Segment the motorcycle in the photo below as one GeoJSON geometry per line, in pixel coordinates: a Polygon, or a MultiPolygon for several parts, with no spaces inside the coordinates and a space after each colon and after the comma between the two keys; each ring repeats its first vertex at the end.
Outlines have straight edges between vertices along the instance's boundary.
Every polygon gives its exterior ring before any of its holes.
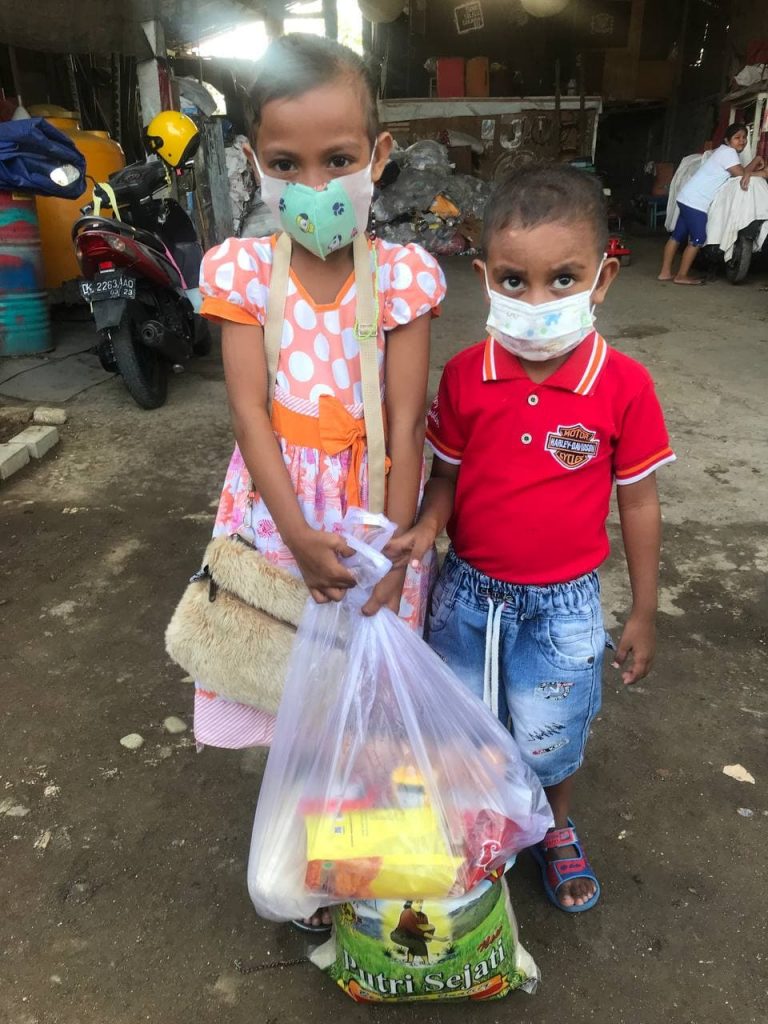
{"type": "Polygon", "coordinates": [[[80,294],[90,304],[100,341],[97,350],[103,368],[120,374],[130,394],[141,408],[150,409],[160,407],[166,401],[169,370],[180,371],[193,355],[205,355],[211,350],[208,324],[195,313],[200,301],[197,286],[203,251],[190,218],[175,199],[155,196],[169,187],[169,174],[162,159],[134,163],[111,175],[108,182],[94,187],[94,206],[84,208],[83,215],[73,226],[72,237],[81,271],[80,294]],[[114,215],[112,219],[101,216],[101,204],[110,205],[114,215]]]}

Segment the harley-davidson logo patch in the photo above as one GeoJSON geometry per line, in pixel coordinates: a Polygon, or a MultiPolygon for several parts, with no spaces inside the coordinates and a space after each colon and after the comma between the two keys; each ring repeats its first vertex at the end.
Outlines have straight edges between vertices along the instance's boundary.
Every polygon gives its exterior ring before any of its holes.
{"type": "Polygon", "coordinates": [[[567,426],[559,426],[556,432],[548,432],[545,447],[559,463],[567,469],[572,470],[579,468],[595,457],[599,448],[599,440],[595,440],[596,432],[589,430],[581,424],[567,426]]]}

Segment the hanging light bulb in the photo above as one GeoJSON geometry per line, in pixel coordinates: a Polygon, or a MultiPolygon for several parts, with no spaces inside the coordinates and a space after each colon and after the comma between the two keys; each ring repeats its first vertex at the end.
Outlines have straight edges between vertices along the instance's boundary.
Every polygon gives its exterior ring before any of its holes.
{"type": "Polygon", "coordinates": [[[529,15],[539,18],[551,17],[560,13],[568,6],[570,0],[521,0],[521,4],[523,8],[529,15]]]}

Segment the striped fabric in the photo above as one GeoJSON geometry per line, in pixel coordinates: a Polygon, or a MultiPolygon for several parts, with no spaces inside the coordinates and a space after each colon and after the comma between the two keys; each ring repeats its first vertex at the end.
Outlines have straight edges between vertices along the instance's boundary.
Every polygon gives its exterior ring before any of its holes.
{"type": "Polygon", "coordinates": [[[197,686],[195,690],[194,711],[194,735],[198,744],[207,745],[229,749],[241,749],[246,747],[270,745],[274,734],[275,716],[248,706],[227,700],[220,696],[197,686]]]}
{"type": "Polygon", "coordinates": [[[662,466],[676,461],[676,456],[670,446],[666,446],[654,455],[631,467],[615,471],[615,480],[618,485],[626,485],[638,482],[657,470],[662,466]]]}

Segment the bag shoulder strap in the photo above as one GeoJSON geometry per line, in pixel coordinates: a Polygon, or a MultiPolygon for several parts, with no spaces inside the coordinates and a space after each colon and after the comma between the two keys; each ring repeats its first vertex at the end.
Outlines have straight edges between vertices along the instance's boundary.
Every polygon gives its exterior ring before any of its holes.
{"type": "MultiPolygon", "coordinates": [[[[376,257],[363,233],[353,240],[353,248],[356,294],[356,314],[355,335],[359,345],[364,414],[367,438],[369,477],[369,510],[378,513],[385,512],[386,452],[378,361],[378,289],[376,257]]],[[[291,238],[284,232],[279,235],[273,249],[273,257],[264,330],[264,341],[267,375],[267,410],[271,412],[281,345],[291,258],[291,238]]]]}
{"type": "Polygon", "coordinates": [[[385,510],[386,484],[386,450],[378,359],[378,272],[375,249],[371,249],[365,235],[361,234],[354,239],[353,243],[356,295],[356,315],[355,334],[359,347],[363,401],[368,453],[368,465],[369,511],[382,514],[385,510]]]}
{"type": "Polygon", "coordinates": [[[291,248],[290,236],[283,232],[279,235],[273,248],[271,273],[264,329],[264,342],[267,376],[267,411],[271,414],[282,336],[290,268],[291,248]]]}

